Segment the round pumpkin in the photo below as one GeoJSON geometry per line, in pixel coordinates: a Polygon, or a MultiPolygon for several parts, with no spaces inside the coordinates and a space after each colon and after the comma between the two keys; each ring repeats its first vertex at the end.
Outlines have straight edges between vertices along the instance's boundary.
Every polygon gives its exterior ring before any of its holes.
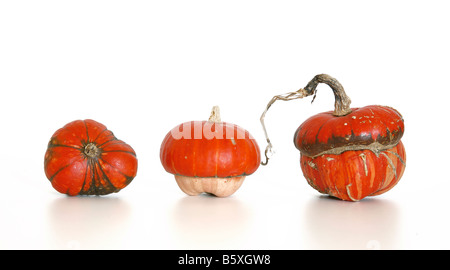
{"type": "Polygon", "coordinates": [[[386,192],[396,185],[402,176],[405,169],[406,161],[405,149],[401,141],[404,131],[404,121],[402,115],[396,110],[388,106],[373,105],[360,108],[350,108],[351,100],[346,94],[342,86],[337,80],[326,74],[321,74],[314,77],[305,88],[298,91],[289,97],[300,98],[315,94],[317,85],[323,82],[331,87],[335,96],[335,110],[318,114],[311,117],[299,126],[294,136],[294,144],[300,152],[300,163],[304,176],[312,187],[322,193],[348,201],[358,201],[367,196],[375,196],[386,192]]]}
{"type": "Polygon", "coordinates": [[[260,152],[258,144],[248,131],[234,124],[221,122],[218,107],[214,107],[210,119],[206,121],[191,121],[176,126],[166,135],[161,145],[160,154],[161,163],[166,171],[174,175],[177,183],[181,190],[189,195],[197,195],[205,192],[221,197],[231,196],[241,185],[246,177],[256,171],[260,163],[260,152]]]}
{"type": "Polygon", "coordinates": [[[136,154],[132,147],[115,137],[113,133],[102,124],[90,119],[86,120],[77,120],[69,123],[55,132],[49,141],[44,163],[45,174],[50,181],[52,185],[57,191],[71,196],[80,195],[104,195],[119,191],[125,187],[133,180],[137,173],[137,161],[136,154]]]}

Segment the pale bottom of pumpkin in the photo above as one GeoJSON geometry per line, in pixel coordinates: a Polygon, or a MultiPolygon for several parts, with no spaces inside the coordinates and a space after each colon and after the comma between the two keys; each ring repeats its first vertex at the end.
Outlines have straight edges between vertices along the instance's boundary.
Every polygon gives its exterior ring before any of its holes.
{"type": "Polygon", "coordinates": [[[209,178],[197,177],[189,177],[176,175],[175,178],[178,185],[183,192],[189,195],[193,196],[198,195],[204,192],[212,194],[218,197],[226,197],[231,195],[237,191],[242,184],[245,178],[245,176],[225,178],[217,178],[213,177],[209,178]]]}

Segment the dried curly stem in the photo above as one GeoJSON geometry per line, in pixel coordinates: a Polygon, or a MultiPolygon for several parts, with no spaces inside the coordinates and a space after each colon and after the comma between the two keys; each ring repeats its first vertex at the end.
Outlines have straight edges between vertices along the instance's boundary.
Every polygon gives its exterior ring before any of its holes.
{"type": "Polygon", "coordinates": [[[266,160],[265,162],[261,162],[262,165],[267,165],[269,158],[268,154],[269,155],[271,156],[273,154],[272,149],[272,145],[268,136],[264,121],[265,116],[268,110],[275,101],[280,100],[287,101],[302,98],[308,96],[308,93],[303,89],[299,89],[298,91],[294,92],[290,92],[285,94],[274,96],[270,102],[268,104],[266,108],[262,114],[260,119],[266,139],[266,140],[268,144],[265,150],[265,154],[266,160]]]}
{"type": "Polygon", "coordinates": [[[351,100],[346,94],[342,85],[334,78],[326,74],[319,74],[314,77],[307,85],[305,89],[310,95],[316,92],[316,88],[319,83],[324,83],[328,85],[332,89],[335,96],[335,105],[334,116],[343,116],[349,114],[351,111],[350,106],[351,100]]]}
{"type": "Polygon", "coordinates": [[[266,108],[262,114],[260,119],[266,139],[268,144],[265,150],[265,155],[266,161],[261,162],[262,165],[267,165],[269,158],[273,153],[272,149],[273,147],[268,136],[264,121],[265,116],[268,110],[275,101],[279,100],[288,101],[303,98],[314,94],[312,102],[314,101],[317,87],[319,83],[324,83],[331,87],[335,96],[335,109],[333,114],[336,116],[342,116],[346,115],[351,112],[350,106],[351,100],[346,94],[341,84],[334,78],[326,74],[319,74],[314,77],[306,86],[305,88],[302,88],[294,92],[290,92],[285,94],[274,96],[268,104],[266,108]]]}

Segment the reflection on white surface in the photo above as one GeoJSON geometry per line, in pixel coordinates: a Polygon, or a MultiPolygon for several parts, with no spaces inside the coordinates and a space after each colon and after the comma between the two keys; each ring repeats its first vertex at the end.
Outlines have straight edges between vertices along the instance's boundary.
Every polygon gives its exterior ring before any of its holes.
{"type": "Polygon", "coordinates": [[[182,243],[181,248],[197,248],[201,249],[218,248],[224,248],[236,241],[241,241],[249,226],[249,216],[250,212],[241,201],[233,197],[219,198],[211,195],[204,194],[197,196],[186,196],[178,201],[173,212],[173,225],[174,233],[178,241],[182,243]]]}
{"type": "Polygon", "coordinates": [[[122,237],[128,226],[128,219],[130,212],[130,208],[126,202],[117,197],[64,197],[54,200],[49,207],[49,233],[55,248],[62,249],[114,249],[120,247],[122,237]]]}
{"type": "Polygon", "coordinates": [[[366,198],[358,202],[351,202],[341,201],[328,196],[320,196],[312,200],[307,204],[304,217],[306,237],[310,249],[397,249],[400,241],[398,234],[399,222],[399,210],[395,203],[389,201],[376,198],[366,198]]]}

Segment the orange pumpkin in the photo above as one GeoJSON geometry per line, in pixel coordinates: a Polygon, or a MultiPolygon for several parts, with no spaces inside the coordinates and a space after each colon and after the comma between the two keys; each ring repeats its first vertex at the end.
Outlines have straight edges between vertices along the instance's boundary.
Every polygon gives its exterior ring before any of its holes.
{"type": "Polygon", "coordinates": [[[77,120],[69,123],[55,132],[49,141],[44,163],[45,173],[52,185],[57,191],[71,196],[80,195],[104,195],[119,191],[128,185],[135,178],[137,171],[137,161],[136,154],[132,147],[115,137],[113,133],[107,129],[104,125],[93,120],[88,119],[86,120],[77,120]]]}
{"type": "Polygon", "coordinates": [[[197,195],[204,192],[213,194],[219,197],[231,196],[241,185],[246,177],[256,171],[260,163],[260,152],[258,144],[248,131],[234,124],[221,122],[218,107],[214,107],[209,121],[192,121],[181,124],[172,129],[165,137],[161,145],[160,154],[161,163],[166,171],[174,175],[178,185],[182,191],[189,195],[197,195]]]}
{"type": "MultiPolygon", "coordinates": [[[[335,95],[335,110],[318,114],[309,118],[299,126],[294,136],[294,144],[301,154],[300,163],[304,176],[312,187],[320,192],[348,201],[358,201],[367,196],[375,196],[386,192],[396,185],[402,176],[406,166],[406,153],[401,140],[404,130],[404,121],[402,116],[397,110],[385,106],[373,105],[360,108],[350,108],[350,101],[341,84],[335,79],[325,74],[321,74],[314,77],[305,88],[281,97],[286,100],[304,97],[315,94],[317,85],[321,83],[329,84],[335,95]]],[[[269,140],[268,151],[271,145],[269,140]]]]}

